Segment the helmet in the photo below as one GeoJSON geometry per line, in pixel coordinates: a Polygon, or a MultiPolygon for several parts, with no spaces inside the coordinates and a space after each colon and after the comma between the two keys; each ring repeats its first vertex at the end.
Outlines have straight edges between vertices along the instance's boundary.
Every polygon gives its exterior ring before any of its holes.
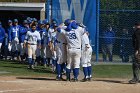
{"type": "Polygon", "coordinates": [[[64,23],[67,27],[71,22],[71,20],[70,19],[66,19],[64,22],[64,23]]]}

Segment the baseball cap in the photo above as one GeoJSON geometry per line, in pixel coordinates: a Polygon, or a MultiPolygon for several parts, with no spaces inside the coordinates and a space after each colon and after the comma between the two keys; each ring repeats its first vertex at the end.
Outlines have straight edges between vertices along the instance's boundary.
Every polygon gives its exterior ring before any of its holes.
{"type": "Polygon", "coordinates": [[[14,22],[18,22],[18,20],[16,19],[14,19],[14,22]]]}
{"type": "Polygon", "coordinates": [[[45,24],[49,24],[49,23],[48,19],[44,19],[46,20],[43,20],[44,25],[45,24]]]}
{"type": "Polygon", "coordinates": [[[12,20],[8,20],[8,23],[12,23],[12,20]]]}
{"type": "Polygon", "coordinates": [[[42,20],[39,20],[38,23],[40,25],[44,24],[42,20]]]}
{"type": "Polygon", "coordinates": [[[23,23],[26,24],[29,22],[26,20],[24,20],[23,23]]]}
{"type": "Polygon", "coordinates": [[[76,21],[74,21],[71,23],[71,27],[74,29],[77,29],[78,25],[77,25],[76,21]]]}
{"type": "Polygon", "coordinates": [[[37,22],[37,19],[35,18],[31,19],[36,22],[37,22]]]}
{"type": "Polygon", "coordinates": [[[30,20],[30,17],[25,18],[28,20],[30,20]]]}
{"type": "Polygon", "coordinates": [[[66,19],[64,22],[64,23],[67,27],[71,22],[71,20],[70,19],[66,19]]]}

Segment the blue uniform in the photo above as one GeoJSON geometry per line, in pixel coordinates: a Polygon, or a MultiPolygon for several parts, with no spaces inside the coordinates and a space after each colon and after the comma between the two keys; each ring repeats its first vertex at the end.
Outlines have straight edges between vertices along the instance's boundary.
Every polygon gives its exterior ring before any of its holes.
{"type": "Polygon", "coordinates": [[[0,24],[0,43],[3,43],[5,35],[5,30],[0,24]]]}
{"type": "MultiPolygon", "coordinates": [[[[5,30],[0,24],[0,53],[1,51],[1,47],[5,37],[5,30]]],[[[1,52],[0,54],[2,54],[1,52]]]]}
{"type": "Polygon", "coordinates": [[[18,25],[14,26],[13,25],[10,29],[8,34],[9,38],[9,42],[11,42],[12,47],[11,52],[12,50],[12,58],[15,58],[13,57],[18,56],[19,52],[19,42],[20,28],[22,28],[18,25]]]}
{"type": "Polygon", "coordinates": [[[19,41],[20,43],[24,43],[25,38],[27,31],[30,31],[30,28],[25,27],[21,27],[20,29],[20,33],[19,36],[20,34],[19,41]]]}
{"type": "Polygon", "coordinates": [[[15,39],[16,37],[19,38],[20,28],[20,26],[18,25],[16,26],[14,26],[10,27],[8,35],[9,37],[9,42],[15,39]]]}

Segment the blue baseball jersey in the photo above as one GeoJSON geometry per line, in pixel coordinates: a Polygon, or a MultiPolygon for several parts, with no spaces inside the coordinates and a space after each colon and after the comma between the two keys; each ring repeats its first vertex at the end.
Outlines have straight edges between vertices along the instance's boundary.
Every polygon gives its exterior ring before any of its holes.
{"type": "Polygon", "coordinates": [[[41,45],[44,45],[44,37],[46,33],[46,32],[45,28],[38,28],[38,32],[40,33],[41,43],[41,45]]]}
{"type": "Polygon", "coordinates": [[[16,37],[19,38],[20,28],[20,26],[18,25],[16,26],[11,27],[8,34],[9,38],[9,41],[11,41],[15,39],[16,37]]]}
{"type": "Polygon", "coordinates": [[[1,25],[0,27],[0,43],[3,43],[5,35],[5,30],[1,25]]]}
{"type": "Polygon", "coordinates": [[[25,38],[27,31],[30,31],[31,29],[27,27],[23,26],[25,27],[21,27],[20,30],[20,34],[19,41],[20,43],[24,43],[25,38]]]}

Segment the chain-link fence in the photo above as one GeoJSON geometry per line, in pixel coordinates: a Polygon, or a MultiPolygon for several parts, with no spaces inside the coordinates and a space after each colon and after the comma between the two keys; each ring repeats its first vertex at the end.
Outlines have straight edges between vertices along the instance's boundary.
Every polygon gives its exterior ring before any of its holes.
{"type": "Polygon", "coordinates": [[[134,52],[132,42],[132,35],[134,31],[134,27],[133,29],[134,24],[138,21],[140,21],[140,4],[139,0],[47,0],[48,6],[46,6],[46,12],[47,18],[51,17],[50,19],[54,18],[58,19],[59,23],[63,22],[64,20],[68,18],[77,20],[78,22],[82,22],[86,25],[89,30],[90,36],[90,38],[92,41],[94,55],[93,56],[94,61],[103,62],[132,62],[134,52]]]}
{"type": "Polygon", "coordinates": [[[139,4],[140,4],[139,0],[100,0],[100,6],[99,13],[100,11],[99,22],[99,57],[99,61],[107,62],[111,61],[112,62],[131,62],[133,59],[133,54],[134,54],[132,42],[132,35],[134,31],[134,29],[133,27],[135,23],[136,22],[140,21],[140,8],[139,4]]]}

